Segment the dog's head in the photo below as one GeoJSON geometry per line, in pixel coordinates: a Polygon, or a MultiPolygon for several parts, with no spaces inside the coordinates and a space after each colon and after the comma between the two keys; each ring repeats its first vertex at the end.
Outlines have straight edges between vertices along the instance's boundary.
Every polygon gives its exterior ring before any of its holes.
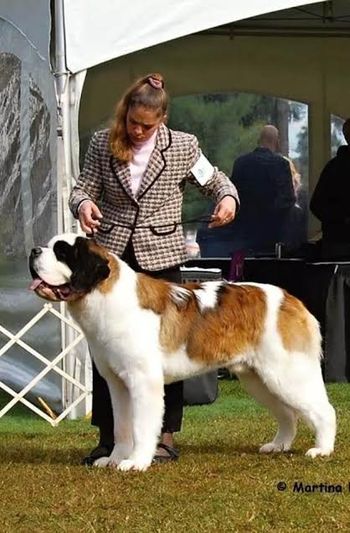
{"type": "Polygon", "coordinates": [[[73,234],[58,235],[49,241],[47,247],[37,247],[32,249],[29,260],[30,271],[33,278],[30,289],[35,291],[39,296],[51,301],[74,301],[88,293],[109,276],[108,255],[105,249],[101,247],[92,240],[73,234]]]}

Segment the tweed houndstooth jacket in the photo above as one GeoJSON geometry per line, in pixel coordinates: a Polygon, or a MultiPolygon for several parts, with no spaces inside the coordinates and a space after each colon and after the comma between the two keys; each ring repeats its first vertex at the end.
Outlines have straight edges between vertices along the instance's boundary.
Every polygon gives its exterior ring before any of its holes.
{"type": "Polygon", "coordinates": [[[70,195],[69,206],[74,216],[78,219],[78,209],[83,200],[90,199],[98,205],[103,216],[100,228],[96,235],[96,241],[118,255],[122,254],[131,238],[136,258],[141,268],[151,271],[161,270],[183,263],[187,258],[184,235],[182,226],[159,227],[165,224],[181,222],[183,192],[186,180],[197,185],[204,194],[211,197],[217,204],[224,196],[231,195],[239,203],[237,191],[226,175],[214,167],[213,175],[204,186],[200,186],[190,170],[200,157],[201,153],[196,137],[186,133],[171,130],[162,124],[157,133],[156,144],[136,195],[132,194],[129,164],[119,161],[112,155],[109,145],[109,130],[103,130],[95,133],[90,142],[82,171],[70,195]]]}

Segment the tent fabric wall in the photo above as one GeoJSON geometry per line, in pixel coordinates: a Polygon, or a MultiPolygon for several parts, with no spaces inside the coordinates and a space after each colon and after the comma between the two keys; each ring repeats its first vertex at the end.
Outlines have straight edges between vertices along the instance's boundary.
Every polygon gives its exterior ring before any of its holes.
{"type": "MultiPolygon", "coordinates": [[[[15,16],[2,18],[4,3],[0,11],[0,70],[2,74],[0,82],[0,138],[2,150],[0,156],[0,242],[0,323],[6,330],[15,334],[23,328],[42,307],[42,302],[27,289],[30,280],[27,257],[35,243],[47,242],[57,230],[56,161],[56,103],[54,82],[43,43],[46,35],[46,51],[48,47],[51,21],[46,3],[42,2],[37,7],[37,14],[41,16],[41,52],[28,34],[34,30],[27,19],[22,29],[18,28],[19,21],[15,16]]],[[[0,357],[0,381],[18,391],[43,369],[42,363],[17,344],[8,347],[0,357]]],[[[61,347],[60,327],[55,319],[44,319],[25,335],[25,340],[33,348],[52,360],[61,347]]],[[[49,398],[51,405],[58,409],[62,408],[61,397],[61,381],[56,374],[52,373],[31,390],[28,397],[34,400],[39,396],[49,398]]],[[[0,339],[1,350],[6,348],[8,338],[2,329],[0,339]]]]}
{"type": "Polygon", "coordinates": [[[49,57],[49,49],[51,26],[50,0],[25,0],[25,2],[10,0],[1,0],[0,11],[0,17],[9,22],[30,41],[30,45],[34,48],[41,58],[48,61],[49,57]]]}
{"type": "Polygon", "coordinates": [[[319,105],[326,104],[328,110],[336,114],[343,115],[349,112],[349,102],[343,89],[348,86],[350,71],[345,68],[349,54],[349,38],[321,38],[249,37],[236,37],[232,40],[224,36],[209,36],[201,35],[183,38],[138,52],[95,67],[89,70],[86,78],[80,110],[80,126],[83,131],[94,127],[101,119],[109,116],[114,104],[121,95],[127,84],[146,72],[161,71],[165,75],[171,96],[176,96],[211,91],[233,91],[254,92],[283,97],[319,105]]]}

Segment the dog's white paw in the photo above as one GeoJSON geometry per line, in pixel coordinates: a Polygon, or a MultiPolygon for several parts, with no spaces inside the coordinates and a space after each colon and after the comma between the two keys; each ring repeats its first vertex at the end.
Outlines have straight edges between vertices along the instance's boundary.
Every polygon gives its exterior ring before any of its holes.
{"type": "Polygon", "coordinates": [[[309,449],[306,453],[306,456],[313,458],[317,457],[318,456],[329,456],[332,452],[333,450],[328,448],[322,449],[324,448],[315,448],[317,447],[309,449]]]}
{"type": "Polygon", "coordinates": [[[118,470],[125,471],[133,470],[140,471],[146,471],[150,465],[151,461],[144,459],[126,459],[122,461],[121,461],[118,466],[118,470]]]}
{"type": "Polygon", "coordinates": [[[108,466],[115,467],[117,467],[122,461],[126,459],[131,455],[132,451],[132,445],[119,443],[121,444],[119,444],[115,445],[110,456],[109,457],[109,461],[108,466]]]}
{"type": "Polygon", "coordinates": [[[94,467],[103,468],[108,466],[109,464],[110,457],[108,456],[106,457],[102,457],[95,460],[93,464],[94,467]]]}
{"type": "Polygon", "coordinates": [[[270,442],[265,444],[259,449],[259,453],[269,454],[270,453],[276,453],[280,452],[287,451],[289,450],[289,446],[286,444],[282,443],[278,444],[274,442],[270,442]]]}
{"type": "Polygon", "coordinates": [[[115,456],[111,455],[108,459],[108,467],[116,468],[120,463],[123,459],[121,457],[117,456],[115,456]]]}

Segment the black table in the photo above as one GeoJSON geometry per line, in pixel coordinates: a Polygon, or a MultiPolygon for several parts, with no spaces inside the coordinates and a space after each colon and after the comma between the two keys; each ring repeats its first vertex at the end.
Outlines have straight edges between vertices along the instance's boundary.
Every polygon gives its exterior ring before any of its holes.
{"type": "MultiPolygon", "coordinates": [[[[324,359],[323,364],[324,377],[327,382],[350,382],[350,262],[323,262],[311,263],[302,259],[284,258],[249,258],[245,258],[243,273],[244,281],[252,281],[262,283],[270,283],[281,287],[300,299],[319,321],[323,338],[324,359]]],[[[230,269],[230,258],[199,258],[187,262],[186,266],[196,266],[202,268],[221,268],[224,278],[228,277],[230,269]]]]}

